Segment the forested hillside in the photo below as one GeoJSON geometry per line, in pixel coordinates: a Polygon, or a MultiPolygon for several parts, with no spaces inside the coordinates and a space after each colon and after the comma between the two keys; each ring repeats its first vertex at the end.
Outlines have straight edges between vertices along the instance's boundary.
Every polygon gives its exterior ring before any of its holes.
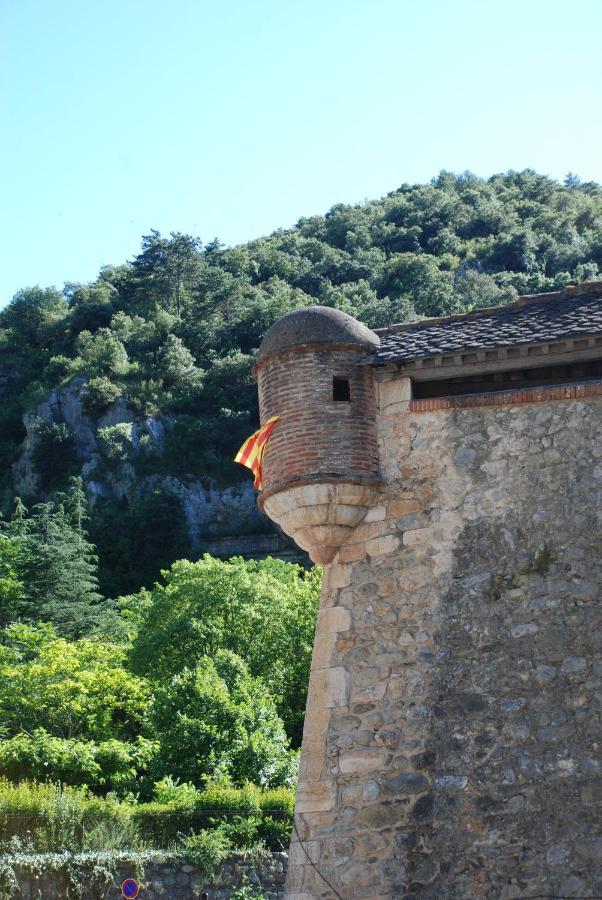
{"type": "Polygon", "coordinates": [[[24,288],[0,314],[0,440],[5,514],[9,515],[17,493],[28,508],[41,501],[52,504],[72,476],[81,476],[92,506],[89,529],[100,558],[101,592],[113,596],[152,584],[160,569],[176,559],[200,554],[206,535],[256,534],[271,527],[255,512],[248,473],[232,463],[233,453],[257,422],[256,390],[249,370],[262,335],[273,321],[292,308],[318,303],[343,308],[372,327],[510,301],[516,294],[548,290],[598,276],[602,265],[602,189],[570,175],[563,185],[528,170],[485,179],[443,172],[429,185],[403,185],[384,198],[357,206],[336,205],[325,215],[302,220],[294,227],[231,249],[176,232],[165,238],[155,231],[143,238],[140,253],[131,262],[103,267],[96,281],[86,285],[67,283],[64,289],[24,288]]]}

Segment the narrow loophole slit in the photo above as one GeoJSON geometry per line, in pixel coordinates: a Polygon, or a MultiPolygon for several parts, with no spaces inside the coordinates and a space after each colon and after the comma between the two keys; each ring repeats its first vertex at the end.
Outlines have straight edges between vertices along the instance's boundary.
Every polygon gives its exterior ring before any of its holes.
{"type": "Polygon", "coordinates": [[[333,401],[350,402],[350,382],[349,378],[333,377],[333,401]]]}

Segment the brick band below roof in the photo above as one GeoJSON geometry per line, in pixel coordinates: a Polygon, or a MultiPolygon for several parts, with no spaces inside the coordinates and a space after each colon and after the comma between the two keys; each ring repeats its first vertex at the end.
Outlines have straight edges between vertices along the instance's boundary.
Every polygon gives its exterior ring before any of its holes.
{"type": "Polygon", "coordinates": [[[466,395],[461,396],[432,398],[412,400],[409,405],[410,411],[421,412],[451,409],[476,409],[486,407],[497,407],[555,400],[561,400],[582,399],[602,396],[602,382],[595,383],[534,388],[466,395]]]}

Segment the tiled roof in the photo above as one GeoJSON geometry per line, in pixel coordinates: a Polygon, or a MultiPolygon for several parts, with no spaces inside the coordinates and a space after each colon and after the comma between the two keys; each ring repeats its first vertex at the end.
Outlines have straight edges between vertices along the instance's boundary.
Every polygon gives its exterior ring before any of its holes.
{"type": "Polygon", "coordinates": [[[465,314],[407,324],[396,325],[376,330],[381,340],[380,348],[367,361],[375,365],[400,364],[414,359],[495,348],[542,343],[602,333],[602,281],[590,281],[552,293],[525,296],[506,306],[474,310],[465,314]]]}

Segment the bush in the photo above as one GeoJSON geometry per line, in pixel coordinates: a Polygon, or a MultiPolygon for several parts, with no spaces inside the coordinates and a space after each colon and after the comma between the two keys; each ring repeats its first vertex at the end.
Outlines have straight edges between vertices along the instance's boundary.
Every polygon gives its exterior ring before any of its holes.
{"type": "Polygon", "coordinates": [[[0,775],[15,782],[25,779],[44,779],[48,774],[60,781],[77,786],[89,786],[99,791],[116,790],[124,792],[138,786],[141,779],[140,770],[144,770],[156,748],[155,743],[140,737],[130,743],[114,740],[98,742],[61,738],[50,735],[43,729],[37,729],[31,734],[21,733],[12,738],[0,742],[0,775]]]}
{"type": "Polygon", "coordinates": [[[121,847],[133,847],[139,844],[134,822],[131,818],[127,807],[112,800],[102,800],[92,797],[85,788],[64,787],[59,784],[42,784],[35,782],[22,782],[15,785],[0,778],[0,850],[21,849],[38,852],[60,852],[65,850],[76,851],[86,849],[116,849],[117,844],[121,847]]]}
{"type": "Polygon", "coordinates": [[[292,790],[262,791],[250,784],[243,789],[212,787],[208,792],[198,791],[195,806],[170,803],[119,801],[112,795],[102,798],[95,797],[84,787],[68,787],[57,784],[23,781],[16,785],[0,778],[0,851],[58,852],[101,851],[149,847],[169,849],[184,844],[202,852],[214,845],[240,849],[263,846],[271,850],[286,849],[290,840],[294,795],[292,790]],[[208,832],[219,833],[215,845],[206,837],[198,837],[208,832]]]}
{"type": "Polygon", "coordinates": [[[178,779],[174,779],[170,776],[166,776],[154,784],[154,796],[158,804],[173,804],[180,808],[194,808],[198,804],[201,793],[194,785],[189,782],[183,784],[179,784],[178,779]]]}
{"type": "Polygon", "coordinates": [[[87,330],[81,331],[76,342],[76,346],[79,356],[77,362],[80,369],[95,375],[105,375],[109,373],[116,375],[123,375],[128,373],[130,367],[127,353],[121,341],[113,335],[108,328],[100,328],[93,334],[87,330]]]}
{"type": "Polygon", "coordinates": [[[55,383],[66,377],[71,372],[72,364],[72,360],[64,355],[60,354],[52,357],[49,361],[44,374],[49,378],[51,382],[55,383]]]}
{"type": "Polygon", "coordinates": [[[92,379],[88,382],[82,395],[84,408],[90,413],[95,414],[99,413],[103,411],[120,397],[122,393],[122,389],[111,381],[105,376],[99,376],[92,379]]]}
{"type": "Polygon", "coordinates": [[[211,876],[216,868],[229,854],[233,849],[232,844],[224,826],[219,826],[214,829],[207,829],[184,837],[182,841],[184,854],[189,861],[203,870],[207,876],[211,876]]]}
{"type": "Polygon", "coordinates": [[[120,462],[128,459],[132,451],[132,423],[119,423],[115,425],[103,427],[98,429],[98,436],[104,453],[107,458],[114,462],[120,462]]]}
{"type": "Polygon", "coordinates": [[[264,816],[259,822],[257,828],[257,836],[259,841],[268,849],[274,851],[287,851],[290,843],[292,827],[292,817],[285,817],[276,818],[272,816],[264,816]]]}
{"type": "Polygon", "coordinates": [[[132,807],[131,814],[137,825],[137,831],[142,841],[149,845],[168,847],[183,832],[194,833],[224,824],[236,849],[238,840],[249,843],[251,832],[255,835],[252,845],[262,845],[271,850],[283,850],[289,845],[296,792],[288,787],[264,791],[249,783],[242,788],[214,784],[201,791],[185,785],[179,786],[171,779],[164,779],[155,788],[155,797],[172,796],[171,802],[142,803],[132,807]],[[182,787],[183,791],[178,797],[178,792],[182,787]]]}

